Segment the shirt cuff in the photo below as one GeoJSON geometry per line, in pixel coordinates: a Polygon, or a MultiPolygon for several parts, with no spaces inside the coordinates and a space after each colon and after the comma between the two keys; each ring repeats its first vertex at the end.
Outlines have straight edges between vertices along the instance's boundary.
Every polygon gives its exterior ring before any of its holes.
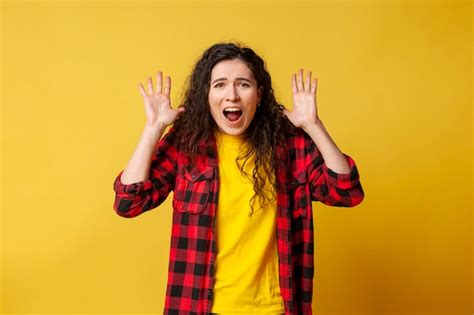
{"type": "Polygon", "coordinates": [[[125,170],[122,170],[115,179],[113,187],[115,192],[118,194],[137,194],[143,191],[144,191],[148,190],[152,188],[152,180],[148,179],[138,182],[130,184],[126,184],[122,183],[121,178],[121,176],[124,171],[125,170]]]}
{"type": "Polygon", "coordinates": [[[350,172],[345,174],[337,173],[331,169],[327,167],[325,163],[323,163],[323,168],[324,174],[327,174],[328,185],[334,186],[341,189],[351,189],[359,184],[359,173],[356,165],[353,159],[349,156],[343,153],[343,154],[348,162],[350,167],[350,172]]]}

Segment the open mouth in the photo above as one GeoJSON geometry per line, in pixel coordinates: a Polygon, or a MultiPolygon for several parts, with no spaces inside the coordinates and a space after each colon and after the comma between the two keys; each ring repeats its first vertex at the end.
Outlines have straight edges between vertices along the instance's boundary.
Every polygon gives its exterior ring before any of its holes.
{"type": "Polygon", "coordinates": [[[231,122],[235,122],[239,120],[243,113],[242,110],[235,108],[228,108],[223,111],[225,118],[231,122]]]}

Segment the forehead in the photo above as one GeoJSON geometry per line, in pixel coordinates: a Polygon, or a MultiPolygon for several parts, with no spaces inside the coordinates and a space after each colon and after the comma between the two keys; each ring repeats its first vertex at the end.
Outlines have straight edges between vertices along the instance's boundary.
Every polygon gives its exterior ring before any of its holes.
{"type": "Polygon", "coordinates": [[[213,68],[211,74],[211,80],[223,77],[226,78],[241,77],[245,77],[249,79],[254,79],[253,73],[250,69],[245,62],[239,59],[233,59],[231,60],[224,60],[217,63],[213,68]]]}

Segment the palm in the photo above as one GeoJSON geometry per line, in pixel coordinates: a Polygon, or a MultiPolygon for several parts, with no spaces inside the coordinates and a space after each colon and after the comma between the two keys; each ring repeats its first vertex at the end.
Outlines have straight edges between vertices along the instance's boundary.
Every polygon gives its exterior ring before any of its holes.
{"type": "Polygon", "coordinates": [[[297,78],[294,74],[292,77],[293,103],[293,109],[291,112],[285,109],[285,113],[289,120],[297,127],[303,127],[306,125],[317,121],[318,117],[317,112],[316,97],[317,79],[314,79],[311,83],[311,72],[308,72],[305,83],[303,85],[303,70],[300,70],[297,78]]]}
{"type": "Polygon", "coordinates": [[[148,79],[148,95],[141,84],[139,86],[140,92],[144,99],[145,111],[147,118],[147,123],[153,126],[159,124],[166,126],[174,122],[174,121],[180,113],[184,111],[184,107],[177,110],[171,107],[170,93],[171,85],[171,80],[168,75],[164,87],[162,83],[162,75],[160,71],[157,77],[156,92],[154,91],[152,81],[150,77],[148,79]]]}
{"type": "Polygon", "coordinates": [[[145,97],[145,110],[147,117],[147,122],[152,125],[158,123],[156,122],[161,122],[167,125],[174,121],[178,115],[178,111],[172,108],[171,109],[171,104],[170,99],[167,95],[163,94],[154,94],[149,96],[145,97]]]}

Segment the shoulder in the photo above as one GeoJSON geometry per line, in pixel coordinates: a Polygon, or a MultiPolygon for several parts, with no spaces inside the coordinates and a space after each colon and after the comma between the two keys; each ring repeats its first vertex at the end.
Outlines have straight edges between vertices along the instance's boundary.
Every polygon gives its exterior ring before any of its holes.
{"type": "Polygon", "coordinates": [[[167,131],[165,128],[164,134],[163,134],[158,142],[155,147],[156,152],[155,150],[156,155],[159,155],[164,154],[171,158],[175,159],[178,154],[177,132],[175,128],[174,127],[170,127],[167,131]]]}
{"type": "Polygon", "coordinates": [[[173,126],[172,125],[169,129],[164,131],[164,135],[161,138],[159,142],[160,142],[160,145],[175,146],[176,146],[178,137],[178,130],[173,126]]]}
{"type": "Polygon", "coordinates": [[[300,147],[304,146],[303,147],[308,144],[308,140],[311,140],[307,134],[303,129],[299,128],[293,128],[292,130],[288,130],[285,134],[285,137],[286,145],[290,147],[295,147],[293,146],[300,147]]]}

